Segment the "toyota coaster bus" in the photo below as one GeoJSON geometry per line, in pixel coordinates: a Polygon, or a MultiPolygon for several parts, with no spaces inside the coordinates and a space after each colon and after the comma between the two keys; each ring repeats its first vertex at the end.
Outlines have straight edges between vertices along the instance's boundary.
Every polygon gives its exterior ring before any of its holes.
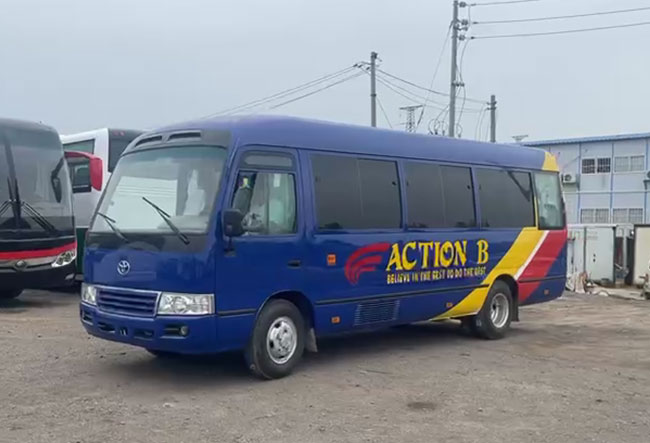
{"type": "Polygon", "coordinates": [[[502,338],[522,306],[552,300],[562,295],[566,276],[566,225],[556,160],[543,150],[280,117],[247,117],[227,119],[202,120],[157,130],[138,137],[125,151],[102,197],[88,233],[80,315],[83,326],[92,335],[145,348],[155,355],[212,353],[242,349],[250,370],[263,378],[277,378],[289,374],[306,350],[315,350],[319,337],[435,319],[459,319],[479,336],[491,339],[502,338]]]}
{"type": "Polygon", "coordinates": [[[76,253],[69,175],[58,134],[54,129],[40,124],[0,118],[0,300],[17,297],[25,288],[59,287],[70,284],[74,277],[74,264],[76,253]]]}

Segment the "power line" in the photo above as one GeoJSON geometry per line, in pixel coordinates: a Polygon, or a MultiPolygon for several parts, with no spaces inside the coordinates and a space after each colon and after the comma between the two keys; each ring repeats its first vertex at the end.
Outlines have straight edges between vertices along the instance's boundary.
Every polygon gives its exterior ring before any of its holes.
{"type": "MultiPolygon", "coordinates": [[[[412,91],[404,87],[393,82],[382,76],[379,77],[383,79],[383,81],[404,92],[418,99],[412,101],[421,102],[426,101],[426,97],[412,91]]],[[[428,104],[422,106],[431,107],[437,109],[443,109],[441,108],[447,105],[431,100],[428,101],[437,106],[433,106],[428,104]]]]}
{"type": "Polygon", "coordinates": [[[333,83],[331,83],[323,87],[300,96],[291,99],[271,107],[268,109],[275,109],[302,99],[331,88],[335,86],[361,76],[364,73],[356,72],[355,74],[345,77],[333,83]]]}
{"type": "Polygon", "coordinates": [[[473,25],[496,24],[522,23],[523,22],[533,22],[557,20],[587,17],[607,15],[624,13],[641,11],[650,10],[650,7],[640,7],[642,8],[637,8],[617,10],[578,14],[557,16],[515,19],[472,22],[473,25]]]}
{"type": "MultiPolygon", "coordinates": [[[[399,77],[384,71],[380,69],[377,71],[394,79],[419,89],[441,96],[447,97],[450,95],[445,93],[431,89],[425,87],[399,77]]],[[[480,104],[485,104],[485,100],[482,100],[467,98],[467,102],[468,101],[480,104]]]]}
{"type": "Polygon", "coordinates": [[[468,5],[470,6],[494,6],[511,4],[522,3],[535,2],[540,1],[542,0],[512,0],[508,1],[501,1],[493,2],[475,3],[468,5]]]}
{"type": "Polygon", "coordinates": [[[230,114],[241,112],[248,109],[258,107],[270,102],[277,100],[317,85],[345,74],[355,69],[354,65],[341,70],[320,77],[292,88],[287,89],[260,99],[255,100],[247,103],[226,109],[209,115],[203,118],[208,118],[219,115],[230,114]]]}
{"type": "Polygon", "coordinates": [[[390,128],[391,129],[393,129],[393,127],[380,99],[378,95],[377,97],[377,101],[384,117],[390,128]]]}
{"type": "MultiPolygon", "coordinates": [[[[382,77],[377,77],[377,81],[384,85],[388,89],[412,102],[420,103],[423,97],[389,81],[382,77]]],[[[443,111],[448,107],[442,105],[438,106],[427,105],[425,107],[443,111]]],[[[469,112],[481,112],[477,109],[471,108],[466,111],[469,112]]]]}
{"type": "MultiPolygon", "coordinates": [[[[435,80],[439,71],[443,57],[445,51],[450,38],[453,22],[449,25],[446,36],[433,73],[430,84],[429,89],[433,91],[435,80]]],[[[417,132],[422,120],[426,110],[426,107],[428,103],[430,98],[431,92],[428,91],[424,102],[417,122],[415,126],[415,132],[417,132]]]]}
{"type": "Polygon", "coordinates": [[[587,28],[544,32],[529,33],[507,34],[503,34],[479,36],[473,36],[467,38],[471,39],[495,39],[519,37],[528,37],[541,36],[554,35],[578,33],[603,30],[634,27],[650,25],[650,21],[646,21],[644,22],[640,22],[627,24],[607,26],[587,28]]]}

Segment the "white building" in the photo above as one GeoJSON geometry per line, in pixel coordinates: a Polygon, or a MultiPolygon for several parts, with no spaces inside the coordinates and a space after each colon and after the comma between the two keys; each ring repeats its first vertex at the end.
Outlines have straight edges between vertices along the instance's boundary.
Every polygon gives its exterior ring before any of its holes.
{"type": "Polygon", "coordinates": [[[614,223],[612,224],[631,223],[635,224],[650,223],[650,209],[648,187],[650,183],[649,150],[650,133],[529,142],[523,144],[545,149],[555,155],[560,166],[566,204],[568,224],[614,223]]]}

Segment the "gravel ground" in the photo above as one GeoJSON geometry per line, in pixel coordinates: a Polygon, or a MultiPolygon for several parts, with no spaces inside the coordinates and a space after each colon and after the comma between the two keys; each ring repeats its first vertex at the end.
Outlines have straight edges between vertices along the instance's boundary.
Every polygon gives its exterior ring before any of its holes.
{"type": "Polygon", "coordinates": [[[650,302],[619,300],[605,297],[569,294],[552,303],[526,308],[506,340],[489,342],[464,336],[453,321],[323,341],[318,354],[309,354],[292,377],[264,383],[249,376],[239,355],[162,361],[139,349],[88,337],[77,321],[77,295],[33,291],[0,307],[0,442],[276,442],[432,442],[650,442],[650,320],[650,302]]]}

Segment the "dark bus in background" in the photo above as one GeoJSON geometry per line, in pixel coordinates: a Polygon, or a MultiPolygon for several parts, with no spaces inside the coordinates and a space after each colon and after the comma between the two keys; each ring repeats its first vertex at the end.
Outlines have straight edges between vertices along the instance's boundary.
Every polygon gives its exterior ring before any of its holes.
{"type": "Polygon", "coordinates": [[[76,236],[78,245],[77,264],[77,277],[81,280],[83,271],[83,251],[85,243],[85,236],[93,213],[99,201],[103,189],[115,167],[119,158],[130,142],[142,133],[142,131],[125,129],[102,128],[73,134],[61,135],[61,139],[71,176],[76,227],[76,236]]]}
{"type": "Polygon", "coordinates": [[[71,189],[68,170],[58,133],[52,128],[41,124],[0,118],[0,300],[17,297],[25,288],[61,287],[73,281],[76,254],[71,189]]]}

